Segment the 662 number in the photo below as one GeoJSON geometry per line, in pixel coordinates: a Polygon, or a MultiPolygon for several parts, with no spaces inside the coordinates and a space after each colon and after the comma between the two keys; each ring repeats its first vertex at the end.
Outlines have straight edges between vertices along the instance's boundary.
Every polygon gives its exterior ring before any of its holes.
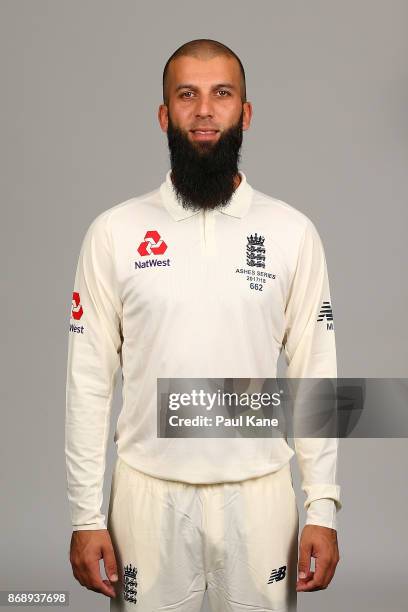
{"type": "Polygon", "coordinates": [[[250,282],[250,288],[253,289],[261,291],[263,290],[263,285],[259,283],[250,282]]]}

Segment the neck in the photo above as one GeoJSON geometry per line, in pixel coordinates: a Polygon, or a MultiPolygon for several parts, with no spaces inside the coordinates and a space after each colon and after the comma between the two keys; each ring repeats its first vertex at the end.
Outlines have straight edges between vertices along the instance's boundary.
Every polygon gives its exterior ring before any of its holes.
{"type": "Polygon", "coordinates": [[[240,185],[241,181],[241,177],[238,173],[234,178],[234,185],[235,189],[240,185]]]}

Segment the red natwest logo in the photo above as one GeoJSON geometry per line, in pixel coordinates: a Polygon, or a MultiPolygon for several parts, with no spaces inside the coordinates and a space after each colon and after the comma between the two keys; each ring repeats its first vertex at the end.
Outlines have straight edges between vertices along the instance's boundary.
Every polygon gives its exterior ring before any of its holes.
{"type": "Polygon", "coordinates": [[[83,309],[81,304],[80,303],[80,296],[78,292],[73,292],[72,301],[72,305],[71,316],[76,320],[82,319],[81,318],[83,314],[83,309]]]}
{"type": "Polygon", "coordinates": [[[140,244],[138,248],[138,252],[141,256],[145,256],[153,254],[157,255],[161,255],[166,251],[167,247],[166,243],[162,240],[158,231],[154,230],[150,230],[145,233],[144,241],[140,244]]]}

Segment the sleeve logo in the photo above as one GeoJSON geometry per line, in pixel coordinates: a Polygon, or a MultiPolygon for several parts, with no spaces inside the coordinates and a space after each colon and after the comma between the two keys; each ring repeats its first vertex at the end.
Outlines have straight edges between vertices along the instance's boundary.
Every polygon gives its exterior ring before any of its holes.
{"type": "Polygon", "coordinates": [[[80,297],[79,293],[74,291],[73,293],[72,300],[71,317],[76,320],[80,320],[83,314],[83,310],[82,306],[80,302],[80,297]]]}
{"type": "Polygon", "coordinates": [[[326,319],[326,324],[327,330],[333,330],[333,316],[332,307],[330,301],[323,301],[317,320],[317,322],[325,321],[323,320],[326,319]]]}

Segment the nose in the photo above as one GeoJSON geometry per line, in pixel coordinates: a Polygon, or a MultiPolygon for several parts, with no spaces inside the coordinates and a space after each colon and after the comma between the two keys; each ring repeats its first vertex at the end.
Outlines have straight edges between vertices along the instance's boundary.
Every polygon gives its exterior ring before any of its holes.
{"type": "Polygon", "coordinates": [[[212,104],[210,98],[207,96],[201,96],[197,101],[196,110],[195,108],[196,113],[195,113],[197,118],[209,117],[213,117],[214,112],[212,104]]]}

